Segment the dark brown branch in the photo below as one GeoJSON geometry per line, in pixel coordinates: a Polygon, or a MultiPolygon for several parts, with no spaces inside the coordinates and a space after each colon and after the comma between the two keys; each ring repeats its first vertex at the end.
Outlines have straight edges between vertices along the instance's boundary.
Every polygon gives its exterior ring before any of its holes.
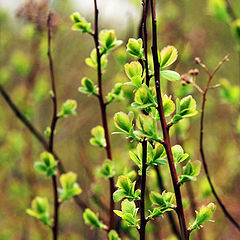
{"type": "Polygon", "coordinates": [[[142,168],[141,185],[141,192],[140,209],[140,213],[141,219],[139,232],[140,236],[140,240],[145,240],[145,234],[146,224],[147,222],[145,216],[145,198],[146,180],[147,160],[147,142],[145,139],[142,143],[142,168]]]}
{"type": "MultiPolygon", "coordinates": [[[[54,70],[53,61],[51,53],[51,23],[52,13],[49,13],[47,22],[48,32],[48,52],[49,66],[51,82],[52,89],[53,95],[50,97],[52,97],[53,109],[51,125],[51,131],[48,145],[49,151],[49,152],[53,153],[54,141],[54,134],[58,118],[57,113],[57,95],[56,91],[55,82],[54,70]]],[[[58,232],[59,212],[59,208],[60,204],[58,196],[57,181],[57,176],[53,174],[52,179],[53,190],[54,200],[54,222],[52,228],[53,236],[53,240],[57,240],[58,238],[58,232]]]]}
{"type": "Polygon", "coordinates": [[[149,0],[143,0],[143,38],[144,54],[145,59],[144,59],[146,74],[146,85],[149,86],[150,79],[148,63],[148,43],[147,26],[147,19],[149,4],[149,0]]]}
{"type": "Polygon", "coordinates": [[[187,230],[184,213],[183,208],[181,193],[179,184],[178,183],[178,178],[173,158],[171,147],[170,138],[169,134],[166,120],[164,114],[162,99],[160,85],[160,67],[158,59],[157,38],[156,15],[155,4],[155,0],[151,0],[152,20],[152,48],[154,67],[155,83],[156,87],[157,99],[158,106],[157,107],[158,112],[160,117],[161,125],[163,133],[164,140],[164,144],[170,169],[172,181],[176,198],[177,206],[176,212],[177,212],[180,225],[181,229],[181,235],[183,240],[188,240],[189,238],[189,234],[187,230]]]}
{"type": "MultiPolygon", "coordinates": [[[[102,81],[101,60],[101,56],[99,42],[98,18],[99,12],[97,4],[97,0],[94,0],[94,8],[95,16],[94,25],[95,27],[93,37],[94,39],[97,56],[97,69],[98,83],[99,93],[98,98],[101,111],[102,122],[104,130],[106,142],[106,150],[107,158],[111,160],[112,160],[112,154],[108,126],[106,110],[106,105],[104,101],[102,86],[102,81]]],[[[115,190],[114,183],[114,179],[113,177],[109,179],[110,195],[110,199],[109,220],[109,230],[114,229],[114,214],[113,209],[114,211],[115,205],[113,199],[113,194],[115,190]]]]}
{"type": "MultiPolygon", "coordinates": [[[[220,206],[223,212],[229,221],[240,231],[240,226],[228,211],[220,198],[217,193],[211,179],[209,172],[208,167],[205,156],[204,145],[204,125],[205,107],[207,98],[206,97],[211,82],[216,73],[225,61],[227,61],[229,55],[228,55],[223,58],[223,59],[217,66],[213,72],[211,73],[207,72],[209,76],[208,83],[207,81],[206,87],[202,96],[201,114],[200,121],[200,147],[199,145],[201,157],[205,173],[213,194],[220,206]]],[[[206,66],[200,62],[200,66],[206,66]]]]}
{"type": "MultiPolygon", "coordinates": [[[[180,235],[178,227],[176,223],[173,215],[171,211],[167,212],[166,211],[168,218],[168,220],[170,224],[172,231],[178,239],[181,239],[181,235],[180,235]]],[[[161,192],[162,192],[167,189],[164,186],[161,174],[158,166],[155,166],[155,170],[157,174],[158,185],[161,192]]]]}

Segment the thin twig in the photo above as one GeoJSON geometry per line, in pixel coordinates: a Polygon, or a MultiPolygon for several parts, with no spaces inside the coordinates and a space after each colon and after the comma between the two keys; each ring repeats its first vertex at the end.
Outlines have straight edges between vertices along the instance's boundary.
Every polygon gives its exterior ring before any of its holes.
{"type": "MultiPolygon", "coordinates": [[[[51,131],[48,145],[49,147],[49,152],[53,153],[54,141],[54,134],[58,118],[57,113],[57,95],[55,83],[54,69],[52,56],[51,53],[51,21],[53,14],[49,13],[47,22],[48,32],[48,52],[49,66],[51,81],[51,83],[53,95],[51,96],[53,105],[53,109],[51,125],[51,131]]],[[[53,188],[54,202],[54,222],[52,228],[53,236],[53,240],[57,240],[58,238],[58,231],[59,213],[59,209],[60,203],[58,197],[57,180],[57,176],[53,174],[52,179],[53,188]]]]}
{"type": "Polygon", "coordinates": [[[163,134],[164,140],[164,144],[170,169],[172,181],[176,198],[177,206],[176,212],[177,212],[181,230],[182,239],[184,240],[188,240],[189,238],[189,234],[186,225],[184,213],[183,208],[181,193],[179,184],[178,183],[178,178],[173,158],[171,147],[169,132],[164,114],[162,99],[160,85],[160,67],[158,59],[157,38],[156,18],[155,1],[156,0],[151,0],[152,18],[152,49],[154,66],[155,84],[156,85],[157,101],[158,105],[157,108],[160,118],[163,134]]]}
{"type": "MultiPolygon", "coordinates": [[[[204,120],[205,112],[206,96],[209,89],[210,84],[213,78],[224,62],[227,61],[229,55],[226,55],[223,59],[217,66],[211,74],[207,74],[209,75],[208,83],[207,81],[206,87],[203,94],[202,95],[201,117],[200,120],[200,145],[199,147],[205,173],[213,194],[220,206],[225,215],[234,226],[240,231],[240,226],[237,222],[227,210],[225,206],[220,198],[217,193],[211,179],[208,169],[208,167],[205,156],[204,147],[203,140],[204,142],[204,120]]],[[[199,65],[202,66],[202,64],[199,65]]]]}
{"type": "Polygon", "coordinates": [[[142,145],[142,168],[141,185],[141,194],[140,207],[140,211],[141,219],[139,232],[140,236],[140,240],[145,240],[145,234],[146,224],[147,222],[145,216],[145,198],[146,180],[147,160],[147,141],[145,140],[143,140],[142,145]]]}
{"type": "MultiPolygon", "coordinates": [[[[111,160],[112,160],[112,155],[110,139],[108,127],[107,115],[106,110],[106,105],[104,101],[102,86],[102,81],[101,60],[101,56],[99,42],[98,18],[99,12],[97,4],[97,0],[94,0],[94,8],[95,16],[94,25],[95,27],[93,36],[95,44],[96,51],[97,57],[97,66],[98,86],[99,89],[98,98],[101,111],[102,122],[104,130],[106,142],[106,150],[107,158],[111,160]]],[[[113,200],[113,194],[115,190],[114,182],[114,178],[113,177],[109,179],[110,194],[110,198],[109,219],[109,230],[114,229],[114,213],[113,211],[115,207],[115,204],[113,200]]]]}
{"type": "MultiPolygon", "coordinates": [[[[168,220],[170,224],[172,231],[178,239],[181,239],[181,234],[180,236],[179,230],[176,223],[173,215],[171,211],[170,211],[166,212],[166,213],[168,217],[168,220]]],[[[161,192],[162,192],[167,189],[164,186],[160,170],[158,166],[155,166],[155,170],[157,174],[158,185],[161,192]]]]}

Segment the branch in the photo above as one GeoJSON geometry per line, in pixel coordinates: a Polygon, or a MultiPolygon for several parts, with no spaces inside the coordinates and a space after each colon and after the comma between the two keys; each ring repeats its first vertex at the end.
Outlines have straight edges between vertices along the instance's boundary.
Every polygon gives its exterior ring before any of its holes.
{"type": "MultiPolygon", "coordinates": [[[[217,66],[211,74],[208,74],[209,76],[208,82],[207,83],[203,94],[202,97],[201,116],[200,121],[200,147],[199,145],[201,157],[203,164],[205,173],[213,194],[220,206],[225,215],[230,222],[240,231],[240,226],[227,210],[225,206],[220,198],[217,193],[213,184],[208,170],[208,166],[206,161],[204,147],[203,140],[204,142],[204,120],[205,112],[206,96],[211,82],[213,78],[222,65],[228,58],[229,55],[226,55],[223,59],[217,66]]],[[[200,66],[202,66],[201,63],[200,66]]]]}
{"type": "MultiPolygon", "coordinates": [[[[49,13],[47,22],[48,32],[48,52],[49,66],[53,95],[52,97],[53,109],[51,125],[51,131],[48,145],[49,151],[49,152],[53,153],[54,139],[54,134],[58,118],[57,113],[57,96],[55,84],[55,79],[54,72],[53,61],[51,53],[51,21],[53,14],[49,13]]],[[[53,240],[57,240],[58,238],[58,230],[59,214],[59,210],[60,204],[58,196],[57,176],[53,174],[52,179],[53,190],[54,200],[54,222],[52,228],[53,236],[53,240]]]]}
{"type": "Polygon", "coordinates": [[[147,161],[147,141],[144,139],[142,143],[142,169],[141,186],[141,192],[140,209],[141,220],[139,232],[140,236],[140,240],[145,240],[145,231],[147,220],[146,222],[145,213],[145,197],[146,179],[147,161]]]}
{"type": "Polygon", "coordinates": [[[184,213],[181,194],[180,187],[178,184],[178,178],[174,162],[172,153],[170,140],[169,133],[166,120],[164,114],[162,99],[160,85],[160,68],[158,59],[157,38],[156,15],[155,4],[155,0],[151,0],[152,20],[152,48],[154,67],[155,82],[157,97],[157,101],[158,105],[157,108],[160,118],[164,139],[165,144],[164,144],[170,169],[172,181],[176,198],[177,206],[177,211],[179,222],[181,229],[182,239],[184,240],[188,240],[189,238],[189,234],[187,230],[184,213]]]}
{"type": "MultiPolygon", "coordinates": [[[[108,125],[106,110],[106,105],[104,101],[102,86],[102,81],[101,60],[101,56],[99,42],[99,38],[98,19],[99,11],[97,5],[97,0],[94,0],[94,8],[95,16],[94,25],[95,27],[94,34],[92,35],[94,39],[97,56],[97,70],[98,82],[99,94],[98,98],[101,112],[102,122],[104,130],[106,142],[106,150],[107,158],[111,160],[112,160],[112,155],[108,125]]],[[[113,177],[109,179],[110,195],[110,199],[109,220],[109,230],[114,229],[114,213],[113,211],[115,207],[115,204],[113,200],[113,194],[115,190],[114,183],[114,179],[113,177]]]]}

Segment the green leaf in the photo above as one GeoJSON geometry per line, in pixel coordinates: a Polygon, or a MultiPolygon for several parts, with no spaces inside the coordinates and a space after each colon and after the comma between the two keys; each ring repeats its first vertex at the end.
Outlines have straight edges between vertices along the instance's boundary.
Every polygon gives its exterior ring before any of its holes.
{"type": "Polygon", "coordinates": [[[31,205],[31,209],[27,209],[26,212],[27,214],[36,218],[46,225],[49,226],[51,226],[51,218],[50,218],[48,210],[49,206],[48,201],[46,197],[37,197],[33,199],[31,205]]]}
{"type": "Polygon", "coordinates": [[[208,6],[210,13],[217,19],[225,22],[229,22],[230,18],[230,16],[229,16],[226,2],[223,0],[209,0],[208,3],[209,3],[208,6]]]}
{"type": "Polygon", "coordinates": [[[238,20],[233,21],[231,25],[232,30],[234,35],[240,45],[240,19],[236,19],[238,20]]]}
{"type": "Polygon", "coordinates": [[[111,160],[107,159],[106,159],[103,164],[102,169],[101,167],[100,172],[104,177],[109,178],[113,177],[115,174],[113,163],[111,160]]]}
{"type": "Polygon", "coordinates": [[[144,51],[142,47],[142,39],[139,38],[139,39],[130,38],[128,41],[127,46],[127,52],[132,55],[141,59],[144,55],[144,51]]]}
{"type": "Polygon", "coordinates": [[[48,177],[51,177],[56,174],[56,171],[57,163],[54,157],[51,153],[47,152],[43,152],[40,156],[40,161],[39,161],[34,164],[34,168],[39,172],[44,174],[48,177]]]}
{"type": "Polygon", "coordinates": [[[181,79],[181,77],[177,72],[170,70],[164,70],[160,71],[160,77],[166,79],[170,81],[176,81],[181,79]]]}
{"type": "Polygon", "coordinates": [[[133,201],[131,202],[126,199],[126,200],[123,201],[121,205],[121,210],[123,211],[114,210],[115,215],[116,214],[124,220],[128,222],[130,225],[128,226],[137,227],[138,227],[138,220],[136,218],[137,213],[138,209],[136,207],[135,203],[133,201]]]}
{"type": "Polygon", "coordinates": [[[82,191],[77,182],[77,176],[76,174],[72,172],[67,172],[69,173],[62,174],[60,177],[60,182],[63,188],[59,189],[60,196],[60,200],[62,201],[70,199],[74,196],[81,194],[82,191]]]}
{"type": "Polygon", "coordinates": [[[163,98],[163,104],[164,114],[166,117],[172,114],[175,110],[175,105],[173,101],[172,102],[171,97],[169,97],[166,95],[164,95],[163,98]]]}
{"type": "Polygon", "coordinates": [[[96,88],[91,80],[85,77],[81,80],[81,82],[83,87],[79,87],[79,89],[78,90],[83,93],[86,94],[90,94],[97,95],[98,93],[98,92],[97,88],[96,88]]]}
{"type": "Polygon", "coordinates": [[[77,102],[74,100],[69,99],[67,100],[62,104],[61,111],[58,115],[58,117],[68,117],[70,115],[76,115],[77,102]]]}
{"type": "MultiPolygon", "coordinates": [[[[90,54],[90,57],[85,59],[86,64],[91,67],[95,69],[96,70],[98,69],[97,56],[96,49],[93,49],[90,54]]],[[[101,69],[104,70],[107,64],[107,59],[106,55],[102,55],[104,56],[101,56],[101,62],[100,60],[101,65],[101,69]]]]}
{"type": "Polygon", "coordinates": [[[116,186],[123,190],[127,193],[130,193],[131,188],[131,184],[132,184],[130,179],[128,177],[124,176],[119,176],[118,179],[116,186]]]}
{"type": "Polygon", "coordinates": [[[179,112],[175,112],[185,118],[186,117],[191,117],[197,114],[198,112],[196,110],[196,102],[190,94],[189,96],[187,96],[182,99],[181,99],[180,103],[179,112]]]}
{"type": "Polygon", "coordinates": [[[73,27],[72,25],[72,30],[77,31],[82,31],[83,33],[87,33],[91,34],[92,32],[91,27],[91,23],[87,22],[85,18],[81,16],[78,12],[73,13],[70,17],[70,18],[74,23],[73,27]]]}
{"type": "Polygon", "coordinates": [[[160,55],[160,67],[161,69],[169,66],[175,62],[178,56],[178,52],[176,48],[173,46],[169,46],[165,47],[161,50],[160,55]]]}
{"type": "Polygon", "coordinates": [[[239,103],[240,91],[240,87],[236,85],[235,86],[230,84],[226,79],[222,79],[220,82],[221,86],[220,91],[220,95],[224,100],[226,102],[232,104],[238,105],[239,103]]]}
{"type": "Polygon", "coordinates": [[[98,218],[96,214],[91,210],[88,208],[84,211],[83,216],[83,217],[85,224],[89,225],[94,228],[108,229],[107,228],[107,226],[102,223],[98,218]]]}
{"type": "Polygon", "coordinates": [[[108,235],[108,239],[111,240],[121,240],[121,238],[120,238],[115,230],[111,230],[108,235]]]}
{"type": "Polygon", "coordinates": [[[121,130],[126,133],[129,133],[132,127],[132,122],[130,120],[128,115],[122,112],[119,112],[114,115],[114,120],[115,126],[121,130]]]}
{"type": "Polygon", "coordinates": [[[131,80],[132,84],[133,84],[138,88],[142,86],[142,65],[137,61],[133,61],[133,62],[125,64],[125,71],[129,79],[131,80]]]}
{"type": "Polygon", "coordinates": [[[180,163],[187,159],[189,156],[190,155],[186,153],[185,154],[183,149],[180,145],[176,145],[172,147],[172,152],[175,164],[176,163],[180,163]]]}
{"type": "Polygon", "coordinates": [[[216,207],[214,203],[209,203],[207,206],[203,206],[201,207],[199,212],[196,211],[196,218],[194,222],[190,227],[191,230],[194,230],[201,227],[204,222],[211,221],[213,214],[214,210],[215,212],[216,207]]]}
{"type": "Polygon", "coordinates": [[[102,126],[97,126],[91,130],[91,133],[93,137],[90,140],[90,142],[93,146],[106,147],[106,143],[104,129],[102,126]]]}
{"type": "Polygon", "coordinates": [[[100,44],[102,48],[102,51],[101,51],[103,54],[110,50],[111,50],[121,45],[122,43],[122,41],[121,40],[117,40],[116,35],[114,30],[102,30],[99,35],[100,44]]]}
{"type": "Polygon", "coordinates": [[[183,167],[183,175],[179,176],[179,184],[182,184],[189,181],[195,181],[197,176],[199,175],[201,167],[201,162],[199,161],[192,161],[194,162],[189,161],[185,167],[183,167]]]}
{"type": "Polygon", "coordinates": [[[121,190],[116,190],[113,195],[113,198],[114,202],[118,202],[122,200],[124,198],[128,196],[124,190],[120,189],[121,190]]]}
{"type": "Polygon", "coordinates": [[[114,87],[110,93],[108,93],[107,100],[108,103],[110,103],[114,100],[121,101],[125,98],[123,96],[122,85],[124,84],[120,83],[116,83],[114,86],[114,87]]]}

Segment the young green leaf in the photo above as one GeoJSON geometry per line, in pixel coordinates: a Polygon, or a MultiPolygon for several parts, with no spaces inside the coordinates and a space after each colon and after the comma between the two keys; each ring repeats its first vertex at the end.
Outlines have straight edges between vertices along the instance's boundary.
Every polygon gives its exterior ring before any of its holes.
{"type": "Polygon", "coordinates": [[[213,212],[214,212],[216,208],[215,204],[211,203],[210,202],[207,206],[203,206],[201,207],[199,212],[196,211],[196,218],[194,222],[190,227],[189,230],[191,231],[196,229],[201,228],[203,223],[208,221],[212,221],[213,212]]]}
{"type": "Polygon", "coordinates": [[[122,83],[116,83],[114,86],[114,87],[110,93],[108,93],[107,100],[108,105],[110,103],[114,100],[118,101],[122,101],[124,98],[123,96],[122,83]]]}
{"type": "Polygon", "coordinates": [[[60,177],[60,182],[63,188],[59,189],[60,196],[60,200],[62,201],[70,199],[74,196],[81,194],[82,191],[77,182],[77,176],[76,174],[72,172],[67,172],[69,173],[62,174],[60,177]]]}
{"type": "Polygon", "coordinates": [[[177,59],[178,55],[178,53],[177,49],[173,46],[168,46],[166,47],[165,47],[161,50],[160,55],[160,69],[165,68],[169,66],[174,63],[177,59]]]}
{"type": "Polygon", "coordinates": [[[73,13],[70,17],[70,18],[74,23],[73,27],[72,25],[72,30],[77,31],[82,31],[83,33],[87,33],[92,34],[91,25],[91,23],[87,22],[85,18],[81,16],[78,12],[73,13]]]}
{"type": "Polygon", "coordinates": [[[81,81],[83,87],[79,87],[78,90],[83,93],[86,94],[92,94],[96,96],[97,96],[98,92],[98,90],[96,86],[95,87],[92,81],[93,80],[87,79],[89,78],[84,77],[81,81]]]}
{"type": "MultiPolygon", "coordinates": [[[[90,57],[86,58],[85,61],[87,65],[95,69],[96,71],[98,67],[97,58],[97,56],[96,49],[93,49],[90,54],[90,57]]],[[[107,59],[106,55],[102,55],[104,56],[101,56],[101,69],[104,70],[107,65],[107,59]]]]}
{"type": "Polygon", "coordinates": [[[130,121],[129,116],[126,114],[122,112],[119,112],[114,115],[114,122],[116,127],[122,131],[126,133],[129,133],[132,128],[132,121],[130,121]]]}
{"type": "Polygon", "coordinates": [[[122,43],[122,41],[121,40],[117,40],[116,35],[114,30],[102,30],[99,35],[100,44],[102,49],[101,48],[101,53],[104,54],[108,51],[113,49],[121,45],[122,43]]]}
{"type": "Polygon", "coordinates": [[[93,146],[106,147],[106,143],[104,129],[102,126],[97,126],[91,130],[91,133],[93,137],[90,140],[90,142],[93,146]]]}
{"type": "Polygon", "coordinates": [[[110,178],[114,176],[115,174],[113,163],[111,160],[107,159],[106,159],[103,164],[101,169],[100,170],[101,175],[107,178],[110,178]]]}
{"type": "Polygon", "coordinates": [[[180,145],[176,145],[172,147],[172,152],[175,164],[176,163],[180,163],[187,159],[189,156],[190,155],[186,153],[185,154],[183,149],[180,145]]]}
{"type": "Polygon", "coordinates": [[[70,115],[76,115],[77,102],[74,100],[69,99],[67,100],[62,104],[61,111],[58,115],[58,117],[68,117],[70,115]]]}
{"type": "Polygon", "coordinates": [[[191,181],[195,181],[197,176],[199,175],[201,167],[201,162],[199,161],[192,161],[194,162],[189,161],[186,166],[183,167],[183,175],[179,176],[179,184],[183,184],[185,182],[191,181]]]}
{"type": "Polygon", "coordinates": [[[234,21],[233,22],[231,25],[231,26],[233,33],[237,40],[240,45],[240,19],[238,19],[234,21]]]}
{"type": "Polygon", "coordinates": [[[48,201],[46,197],[37,197],[33,199],[31,205],[31,209],[27,209],[26,212],[29,215],[36,218],[46,225],[50,227],[51,225],[51,219],[49,215],[48,205],[48,201]]]}
{"type": "Polygon", "coordinates": [[[217,19],[225,22],[229,22],[230,18],[228,12],[228,10],[226,2],[223,0],[209,0],[208,3],[209,12],[217,19]]]}
{"type": "Polygon", "coordinates": [[[56,174],[56,171],[57,163],[54,157],[51,153],[47,152],[43,152],[40,156],[40,160],[42,161],[39,161],[34,164],[34,168],[39,172],[44,174],[48,177],[51,177],[56,174]]]}
{"type": "Polygon", "coordinates": [[[128,41],[127,46],[127,52],[133,56],[134,56],[141,59],[142,57],[143,59],[144,53],[144,49],[142,47],[142,39],[139,38],[139,39],[130,38],[128,41]]]}
{"type": "Polygon", "coordinates": [[[181,78],[180,74],[174,71],[170,70],[163,70],[161,71],[160,72],[160,77],[166,79],[170,81],[176,81],[181,79],[181,78]]]}
{"type": "Polygon", "coordinates": [[[139,221],[136,217],[138,210],[138,209],[133,201],[129,202],[127,199],[123,201],[121,205],[121,210],[123,211],[114,210],[114,213],[129,223],[129,226],[134,227],[139,227],[138,225],[138,221],[139,221]]]}
{"type": "Polygon", "coordinates": [[[85,224],[86,224],[94,228],[98,228],[105,229],[106,231],[107,227],[107,226],[100,221],[98,217],[93,211],[88,208],[84,211],[83,216],[83,217],[85,224]]]}
{"type": "Polygon", "coordinates": [[[133,61],[133,62],[125,64],[125,71],[128,77],[131,81],[133,85],[134,85],[138,88],[142,86],[142,65],[137,61],[133,61]]]}
{"type": "Polygon", "coordinates": [[[108,239],[111,240],[121,240],[121,238],[120,238],[115,230],[111,230],[108,235],[108,239]]]}

